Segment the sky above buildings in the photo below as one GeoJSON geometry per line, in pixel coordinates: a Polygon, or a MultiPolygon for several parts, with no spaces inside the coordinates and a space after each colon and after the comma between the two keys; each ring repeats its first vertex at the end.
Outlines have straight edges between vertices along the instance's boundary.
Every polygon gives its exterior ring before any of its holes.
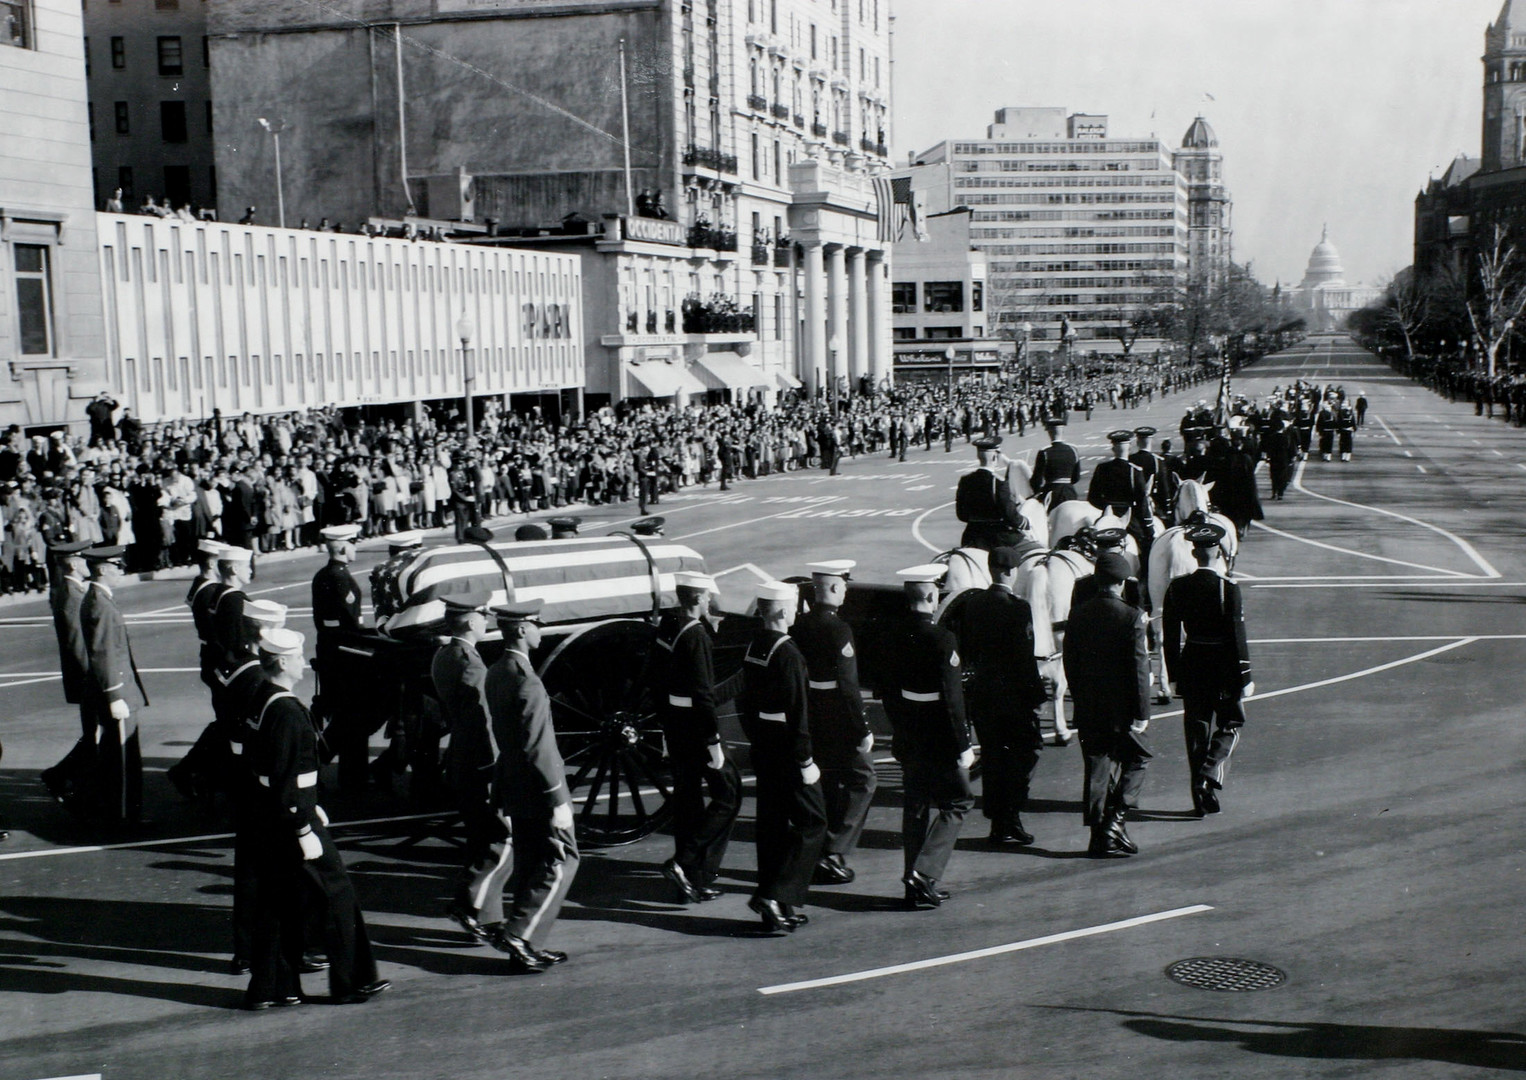
{"type": "Polygon", "coordinates": [[[1200,111],[1215,129],[1225,156],[1225,176],[1234,198],[1235,256],[1266,282],[1299,280],[1325,222],[1342,256],[1349,282],[1379,284],[1411,261],[1414,196],[1460,152],[1479,153],[1484,29],[1499,13],[1499,0],[896,0],[893,150],[898,161],[945,138],[981,137],[1000,106],[1062,106],[1071,111],[1108,114],[1113,136],[1157,135],[1174,147],[1200,111]]]}

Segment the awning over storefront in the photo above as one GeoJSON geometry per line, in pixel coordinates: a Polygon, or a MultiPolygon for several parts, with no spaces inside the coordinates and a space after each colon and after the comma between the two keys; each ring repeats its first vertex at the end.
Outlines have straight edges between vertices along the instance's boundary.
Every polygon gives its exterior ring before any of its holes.
{"type": "Polygon", "coordinates": [[[632,396],[650,396],[656,398],[667,398],[679,393],[687,395],[706,393],[707,387],[680,364],[672,364],[664,362],[648,362],[640,364],[627,363],[626,367],[632,382],[632,396]]]}
{"type": "Polygon", "coordinates": [[[745,390],[769,386],[769,379],[762,371],[754,367],[735,352],[725,351],[708,353],[694,361],[694,372],[714,389],[745,390]]]}
{"type": "Polygon", "coordinates": [[[781,370],[776,370],[772,373],[779,388],[785,390],[800,389],[803,385],[801,381],[792,374],[781,370]]]}

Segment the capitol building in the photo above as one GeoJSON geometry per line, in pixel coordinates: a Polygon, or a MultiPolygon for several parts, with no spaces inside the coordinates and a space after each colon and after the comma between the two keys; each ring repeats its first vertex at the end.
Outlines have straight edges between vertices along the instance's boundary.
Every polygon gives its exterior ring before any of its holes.
{"type": "Polygon", "coordinates": [[[1292,310],[1305,315],[1309,332],[1325,332],[1341,328],[1350,314],[1367,306],[1381,297],[1384,290],[1370,287],[1349,285],[1346,281],[1339,253],[1330,239],[1326,227],[1318,244],[1314,247],[1302,280],[1299,285],[1286,291],[1287,301],[1292,310]]]}

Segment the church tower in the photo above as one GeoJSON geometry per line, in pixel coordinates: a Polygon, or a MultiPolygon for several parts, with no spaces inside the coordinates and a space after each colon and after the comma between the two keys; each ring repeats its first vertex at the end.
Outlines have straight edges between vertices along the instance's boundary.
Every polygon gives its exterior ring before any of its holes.
{"type": "Polygon", "coordinates": [[[1526,0],[1505,0],[1498,19],[1486,31],[1482,157],[1481,172],[1492,172],[1526,165],[1526,0]]]}
{"type": "Polygon", "coordinates": [[[1187,181],[1189,223],[1188,278],[1221,284],[1226,280],[1232,255],[1232,198],[1223,180],[1223,156],[1215,133],[1204,117],[1198,115],[1184,135],[1181,146],[1173,155],[1175,170],[1187,181]]]}

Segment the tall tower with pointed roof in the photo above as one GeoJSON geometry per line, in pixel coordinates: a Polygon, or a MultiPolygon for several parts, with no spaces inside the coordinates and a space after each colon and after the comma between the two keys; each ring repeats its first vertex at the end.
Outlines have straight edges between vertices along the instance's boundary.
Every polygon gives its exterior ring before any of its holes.
{"type": "Polygon", "coordinates": [[[1190,126],[1174,156],[1175,169],[1187,181],[1189,230],[1188,271],[1190,279],[1205,279],[1220,283],[1226,278],[1232,255],[1232,198],[1223,180],[1223,157],[1216,134],[1203,116],[1199,115],[1190,126]]]}
{"type": "Polygon", "coordinates": [[[1482,151],[1482,172],[1492,172],[1526,165],[1526,0],[1504,0],[1499,16],[1486,32],[1484,63],[1484,97],[1482,151]]]}

